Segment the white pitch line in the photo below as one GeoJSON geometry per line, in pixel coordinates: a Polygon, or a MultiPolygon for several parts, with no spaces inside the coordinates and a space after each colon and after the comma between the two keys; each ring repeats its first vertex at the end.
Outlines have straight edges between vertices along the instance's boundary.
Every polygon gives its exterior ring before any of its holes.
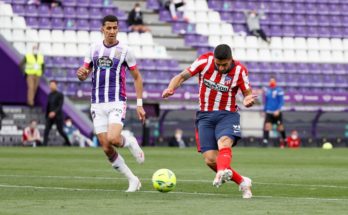
{"type": "MultiPolygon", "coordinates": [[[[40,186],[24,185],[18,185],[0,184],[0,187],[5,188],[11,188],[32,189],[53,190],[78,191],[87,191],[87,192],[91,191],[96,192],[94,191],[103,192],[125,192],[124,190],[102,189],[98,189],[78,188],[56,187],[44,187],[40,186]]],[[[295,197],[273,196],[253,196],[253,198],[264,198],[271,199],[269,198],[286,199],[292,199],[309,200],[330,201],[347,201],[348,199],[342,198],[343,199],[331,198],[326,198],[304,197],[295,197]]],[[[170,193],[177,194],[189,195],[210,196],[214,196],[229,197],[233,196],[235,197],[238,195],[225,194],[209,193],[187,192],[181,192],[173,191],[170,193]]],[[[138,191],[136,192],[145,193],[154,193],[158,194],[160,192],[156,191],[138,191]]]]}
{"type": "MultiPolygon", "coordinates": [[[[111,177],[103,177],[73,176],[48,176],[20,175],[0,175],[0,177],[15,177],[36,178],[49,178],[70,179],[79,179],[83,180],[87,179],[100,180],[126,180],[125,178],[111,177]]],[[[279,183],[259,182],[253,182],[253,184],[269,185],[276,186],[284,186],[305,187],[314,187],[327,188],[348,189],[348,186],[328,185],[317,185],[299,184],[279,183]]],[[[211,183],[211,180],[197,180],[183,179],[181,180],[176,180],[179,182],[207,183],[211,183]]],[[[144,178],[141,180],[148,180],[150,181],[151,179],[144,178]]]]}

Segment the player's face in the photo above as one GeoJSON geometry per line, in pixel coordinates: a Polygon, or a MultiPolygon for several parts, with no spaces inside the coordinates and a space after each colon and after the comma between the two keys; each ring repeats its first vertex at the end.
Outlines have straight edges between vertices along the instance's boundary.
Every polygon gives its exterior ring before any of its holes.
{"type": "Polygon", "coordinates": [[[232,59],[226,59],[220,60],[215,58],[214,61],[215,61],[215,65],[218,71],[218,72],[223,73],[228,73],[230,69],[232,63],[232,59]]]}
{"type": "Polygon", "coordinates": [[[104,35],[104,40],[109,44],[117,43],[116,42],[116,36],[118,32],[118,23],[116,22],[108,22],[108,20],[102,28],[102,32],[104,35]]]}
{"type": "Polygon", "coordinates": [[[57,84],[54,82],[50,82],[49,86],[51,90],[52,91],[56,91],[57,89],[57,84]]]}

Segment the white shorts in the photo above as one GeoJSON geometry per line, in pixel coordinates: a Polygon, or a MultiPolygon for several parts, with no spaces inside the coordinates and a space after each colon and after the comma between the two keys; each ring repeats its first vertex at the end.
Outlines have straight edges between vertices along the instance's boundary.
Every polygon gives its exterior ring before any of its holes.
{"type": "Polygon", "coordinates": [[[126,111],[127,103],[123,101],[119,101],[119,102],[97,103],[91,105],[91,114],[95,131],[96,134],[107,132],[107,128],[109,124],[120,124],[123,126],[124,122],[123,124],[126,115],[126,111]]]}

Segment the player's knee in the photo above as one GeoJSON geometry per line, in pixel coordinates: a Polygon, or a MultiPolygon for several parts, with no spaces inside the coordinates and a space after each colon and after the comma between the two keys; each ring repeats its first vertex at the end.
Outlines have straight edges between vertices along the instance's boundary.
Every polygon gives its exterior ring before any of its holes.
{"type": "Polygon", "coordinates": [[[121,146],[122,142],[121,141],[121,137],[117,135],[118,136],[114,135],[108,135],[107,137],[107,141],[112,145],[117,146],[121,146]]]}
{"type": "Polygon", "coordinates": [[[233,143],[233,141],[230,137],[226,136],[221,136],[223,137],[219,138],[218,143],[219,149],[224,148],[231,147],[233,143]]]}

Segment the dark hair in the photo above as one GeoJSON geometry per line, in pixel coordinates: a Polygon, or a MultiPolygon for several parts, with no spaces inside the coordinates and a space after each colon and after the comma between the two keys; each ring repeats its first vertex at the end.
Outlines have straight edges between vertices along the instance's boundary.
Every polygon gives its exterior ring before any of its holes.
{"type": "Polygon", "coordinates": [[[53,83],[57,84],[57,81],[55,80],[50,80],[49,83],[53,83]]]}
{"type": "Polygon", "coordinates": [[[106,22],[117,22],[118,24],[118,18],[116,16],[112,15],[109,15],[105,16],[102,20],[102,25],[104,26],[106,22]]]}
{"type": "Polygon", "coordinates": [[[232,52],[230,47],[226,44],[221,44],[217,46],[214,51],[214,56],[215,58],[220,60],[231,59],[232,57],[232,52]]]}

